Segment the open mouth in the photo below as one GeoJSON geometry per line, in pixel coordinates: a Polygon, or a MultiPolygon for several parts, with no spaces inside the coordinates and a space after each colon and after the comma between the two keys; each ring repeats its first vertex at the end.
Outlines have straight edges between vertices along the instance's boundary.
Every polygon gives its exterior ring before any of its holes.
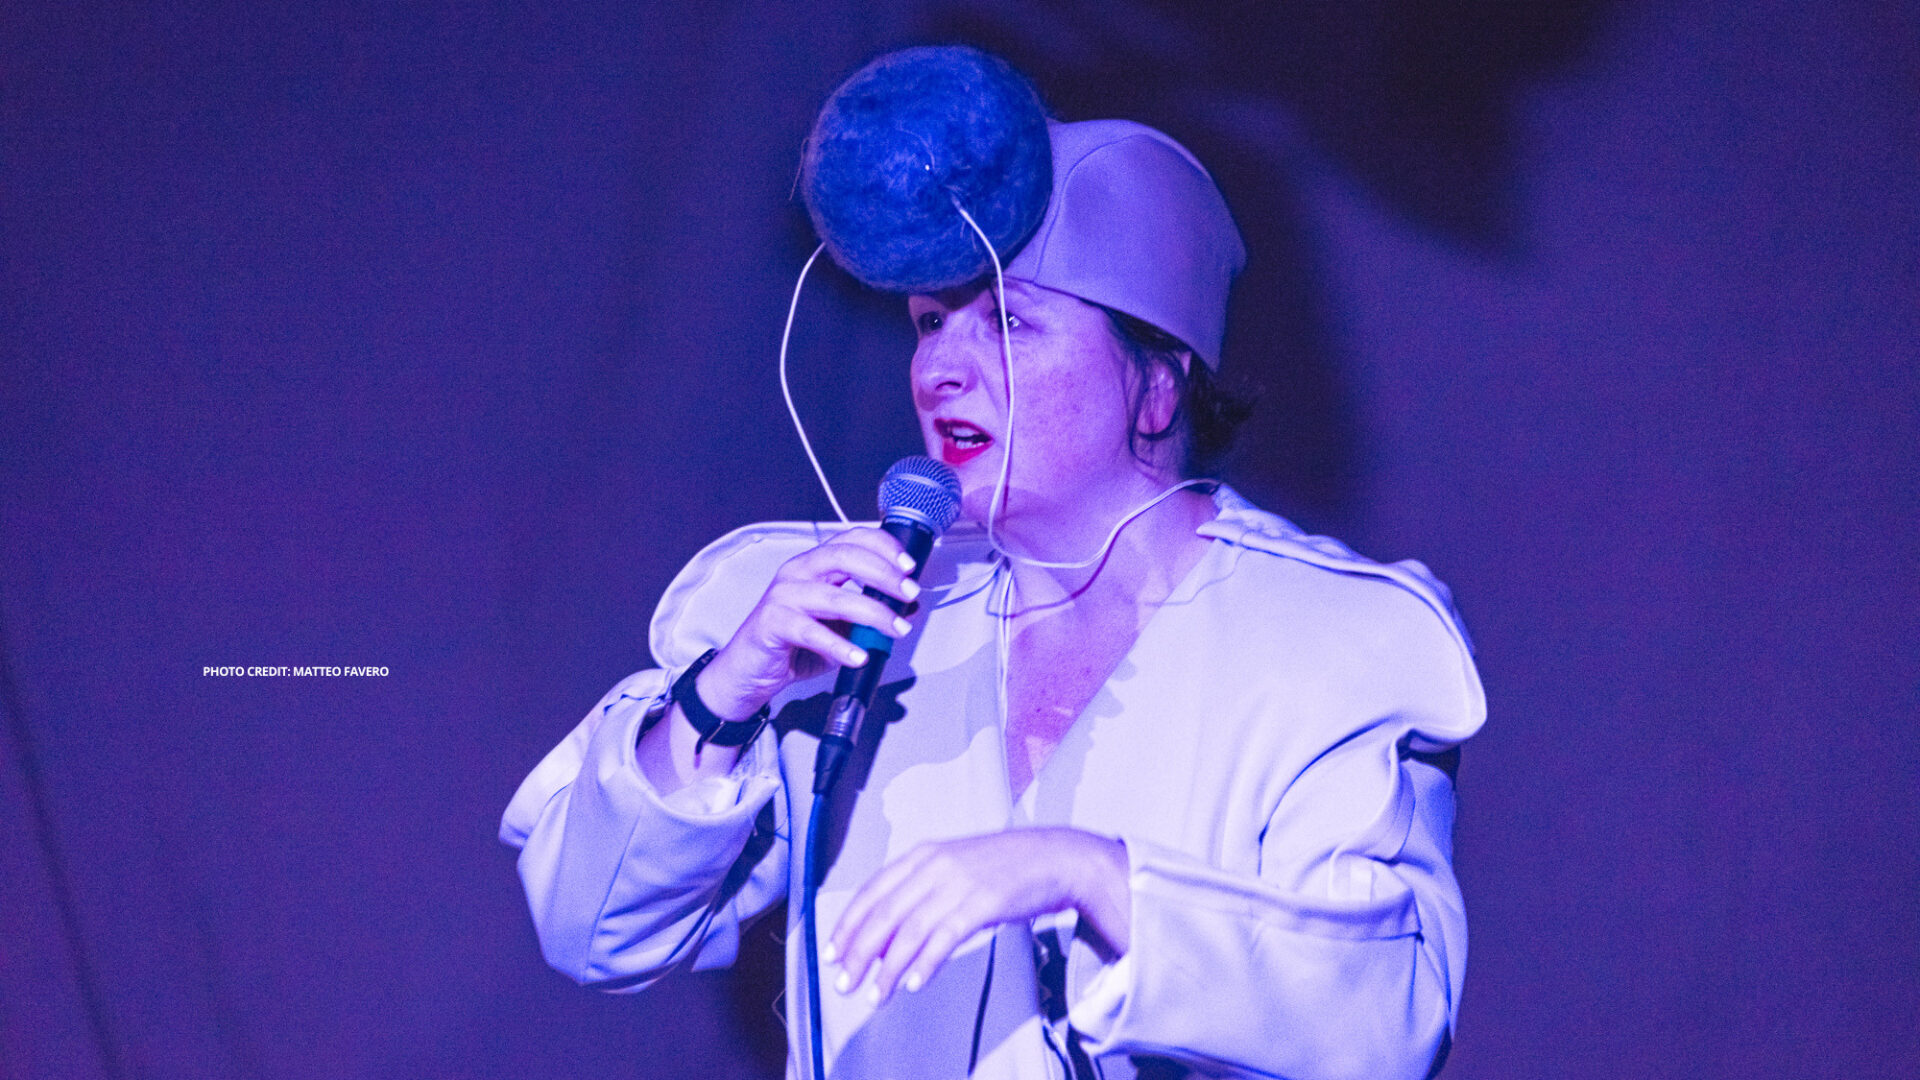
{"type": "Polygon", "coordinates": [[[941,439],[941,458],[947,465],[956,466],[977,457],[992,445],[993,439],[982,429],[968,422],[955,420],[936,420],[934,426],[941,439]]]}

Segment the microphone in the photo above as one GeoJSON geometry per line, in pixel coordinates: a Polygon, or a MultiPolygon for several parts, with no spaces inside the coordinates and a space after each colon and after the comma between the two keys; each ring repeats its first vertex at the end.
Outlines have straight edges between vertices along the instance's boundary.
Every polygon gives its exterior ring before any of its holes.
{"type": "MultiPolygon", "coordinates": [[[[900,459],[886,471],[879,489],[880,528],[897,539],[915,564],[909,576],[918,579],[935,540],[959,517],[961,493],[959,481],[951,468],[927,456],[915,455],[900,459]]],[[[892,638],[863,624],[852,629],[849,639],[868,653],[868,661],[860,667],[843,666],[837,679],[825,730],[817,752],[813,792],[820,795],[831,791],[858,738],[861,721],[870,705],[893,646],[892,638]]],[[[899,613],[907,604],[870,587],[863,591],[899,613]]]]}

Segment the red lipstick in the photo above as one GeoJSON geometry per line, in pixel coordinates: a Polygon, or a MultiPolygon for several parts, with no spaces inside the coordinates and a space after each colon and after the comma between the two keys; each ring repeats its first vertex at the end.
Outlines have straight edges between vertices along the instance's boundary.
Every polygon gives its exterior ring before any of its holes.
{"type": "Polygon", "coordinates": [[[957,466],[973,459],[984,453],[993,443],[992,438],[982,429],[966,421],[937,420],[934,426],[941,439],[941,459],[950,466],[957,466]]]}

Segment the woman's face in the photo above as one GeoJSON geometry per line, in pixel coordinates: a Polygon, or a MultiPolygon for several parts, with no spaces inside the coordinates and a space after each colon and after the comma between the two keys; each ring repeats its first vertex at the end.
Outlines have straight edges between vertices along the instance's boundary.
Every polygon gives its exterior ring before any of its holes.
{"type": "MultiPolygon", "coordinates": [[[[1011,279],[1005,283],[1015,381],[1014,454],[1000,526],[1053,519],[1062,514],[1107,513],[1138,498],[1145,469],[1132,453],[1131,361],[1103,311],[1070,295],[1011,279]]],[[[918,336],[911,374],[915,406],[929,454],[954,468],[962,483],[964,515],[984,523],[1000,472],[1009,433],[999,315],[992,287],[910,297],[909,308],[918,336]]]]}

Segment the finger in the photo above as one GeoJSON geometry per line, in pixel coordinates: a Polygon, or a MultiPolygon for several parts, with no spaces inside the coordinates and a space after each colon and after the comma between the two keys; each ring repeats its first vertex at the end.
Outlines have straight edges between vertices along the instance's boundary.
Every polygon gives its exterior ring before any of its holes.
{"type": "MultiPolygon", "coordinates": [[[[885,955],[894,945],[903,928],[919,909],[936,902],[932,894],[941,885],[937,877],[918,873],[902,881],[875,904],[861,924],[860,929],[851,936],[843,965],[843,973],[837,985],[847,992],[865,983],[870,975],[876,974],[885,955]]],[[[911,946],[917,952],[918,938],[911,946]]]]}
{"type": "Polygon", "coordinates": [[[807,650],[838,663],[854,667],[864,666],[869,660],[868,653],[841,634],[801,611],[786,609],[773,617],[774,626],[770,629],[776,639],[776,646],[786,650],[807,650]]]}
{"type": "Polygon", "coordinates": [[[942,924],[935,929],[902,976],[900,985],[910,993],[916,992],[929,983],[951,957],[958,946],[985,926],[977,926],[966,930],[954,929],[950,924],[942,924]]]}
{"type": "Polygon", "coordinates": [[[904,567],[891,555],[859,545],[830,543],[814,549],[783,566],[783,572],[791,568],[788,581],[824,581],[835,586],[849,581],[878,590],[903,601],[911,601],[919,596],[922,587],[908,576],[911,566],[904,567]]]}
{"type": "Polygon", "coordinates": [[[913,568],[913,563],[898,540],[890,534],[880,529],[871,527],[860,527],[847,530],[829,542],[859,546],[879,556],[899,569],[909,571],[913,568]]]}
{"type": "Polygon", "coordinates": [[[979,904],[969,902],[964,893],[943,893],[929,898],[910,913],[893,935],[874,975],[874,994],[878,1001],[884,1001],[903,985],[912,993],[926,984],[951,955],[956,947],[986,925],[979,904]]]}
{"type": "Polygon", "coordinates": [[[880,601],[851,590],[816,582],[783,586],[775,602],[794,608],[819,621],[837,620],[867,626],[891,637],[900,637],[911,632],[911,624],[880,601]]]}
{"type": "Polygon", "coordinates": [[[899,858],[887,864],[858,889],[842,913],[829,937],[829,946],[843,956],[870,913],[881,901],[910,876],[929,858],[936,844],[926,843],[918,845],[899,858]]]}
{"type": "Polygon", "coordinates": [[[922,845],[885,867],[858,890],[829,936],[828,946],[829,958],[838,957],[844,972],[838,984],[844,984],[843,994],[862,983],[873,960],[885,946],[898,919],[890,914],[923,894],[928,883],[923,881],[916,887],[917,872],[930,854],[930,845],[922,845]]]}

